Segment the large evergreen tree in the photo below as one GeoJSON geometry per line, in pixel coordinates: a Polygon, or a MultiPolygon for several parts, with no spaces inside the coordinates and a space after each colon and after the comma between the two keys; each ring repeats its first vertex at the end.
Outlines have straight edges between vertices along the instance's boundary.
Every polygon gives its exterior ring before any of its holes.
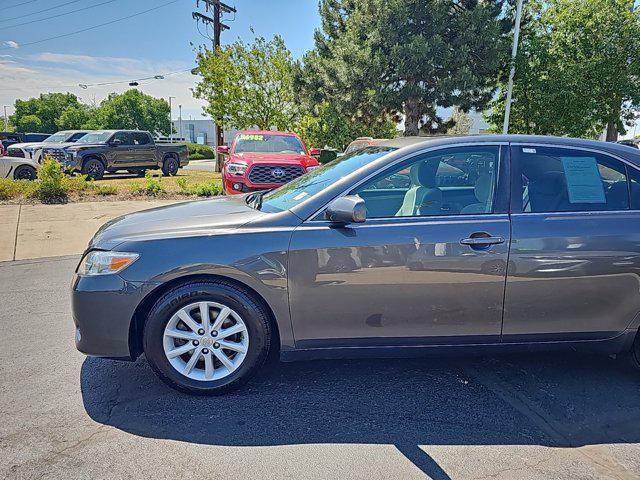
{"type": "Polygon", "coordinates": [[[452,126],[437,116],[436,107],[458,105],[465,111],[472,108],[483,109],[491,99],[499,72],[504,68],[508,56],[511,22],[508,18],[506,0],[321,0],[322,28],[315,34],[315,48],[303,58],[303,73],[298,80],[302,92],[313,102],[331,101],[345,115],[365,123],[384,115],[404,115],[406,135],[417,135],[420,130],[428,132],[445,131],[452,126]]]}

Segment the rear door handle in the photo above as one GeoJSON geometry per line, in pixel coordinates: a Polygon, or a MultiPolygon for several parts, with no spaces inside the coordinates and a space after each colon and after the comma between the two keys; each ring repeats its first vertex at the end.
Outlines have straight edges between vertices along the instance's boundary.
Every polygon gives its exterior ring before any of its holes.
{"type": "Polygon", "coordinates": [[[488,236],[490,237],[472,237],[463,239],[459,242],[464,245],[475,246],[485,246],[490,245],[501,244],[505,242],[504,238],[500,237],[494,237],[488,236]]]}

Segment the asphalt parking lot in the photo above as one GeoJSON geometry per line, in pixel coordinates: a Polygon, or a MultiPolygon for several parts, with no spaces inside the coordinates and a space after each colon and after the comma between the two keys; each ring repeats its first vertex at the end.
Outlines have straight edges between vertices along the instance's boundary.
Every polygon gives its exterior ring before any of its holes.
{"type": "Polygon", "coordinates": [[[84,357],[74,349],[68,285],[78,257],[0,263],[0,478],[18,479],[75,478],[208,478],[475,479],[605,479],[640,478],[640,376],[612,359],[594,356],[522,355],[491,358],[327,361],[271,365],[240,391],[221,397],[192,397],[174,392],[158,381],[142,357],[135,364],[84,357]]]}

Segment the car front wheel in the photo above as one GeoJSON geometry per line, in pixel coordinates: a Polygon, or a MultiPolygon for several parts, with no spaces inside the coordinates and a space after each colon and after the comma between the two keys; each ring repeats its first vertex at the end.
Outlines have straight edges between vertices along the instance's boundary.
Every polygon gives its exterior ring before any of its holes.
{"type": "Polygon", "coordinates": [[[27,165],[21,165],[16,168],[14,175],[14,179],[19,180],[34,180],[37,178],[37,174],[35,168],[27,165]]]}
{"type": "Polygon", "coordinates": [[[271,341],[271,324],[265,307],[248,292],[224,281],[189,282],[172,289],[160,298],[153,306],[147,318],[143,334],[143,344],[145,355],[156,374],[171,387],[184,392],[198,394],[222,394],[234,389],[246,382],[265,361],[271,341]]]}
{"type": "Polygon", "coordinates": [[[103,178],[105,172],[105,168],[103,163],[99,160],[95,159],[90,159],[85,161],[82,168],[82,174],[87,175],[91,179],[95,180],[99,180],[103,178]]]}

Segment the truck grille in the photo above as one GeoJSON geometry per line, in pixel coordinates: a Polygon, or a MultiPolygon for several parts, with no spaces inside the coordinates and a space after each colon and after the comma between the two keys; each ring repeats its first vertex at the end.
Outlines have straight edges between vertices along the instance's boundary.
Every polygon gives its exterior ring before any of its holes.
{"type": "Polygon", "coordinates": [[[254,165],[249,172],[248,178],[252,183],[259,184],[285,184],[302,175],[304,172],[303,168],[299,166],[283,165],[254,165]]]}
{"type": "Polygon", "coordinates": [[[46,157],[50,157],[55,160],[59,162],[63,162],[65,159],[65,154],[63,150],[62,149],[54,148],[44,148],[43,151],[43,159],[46,157]]]}
{"type": "Polygon", "coordinates": [[[25,158],[25,155],[22,149],[18,148],[13,148],[9,147],[7,150],[7,156],[22,158],[25,158]]]}

